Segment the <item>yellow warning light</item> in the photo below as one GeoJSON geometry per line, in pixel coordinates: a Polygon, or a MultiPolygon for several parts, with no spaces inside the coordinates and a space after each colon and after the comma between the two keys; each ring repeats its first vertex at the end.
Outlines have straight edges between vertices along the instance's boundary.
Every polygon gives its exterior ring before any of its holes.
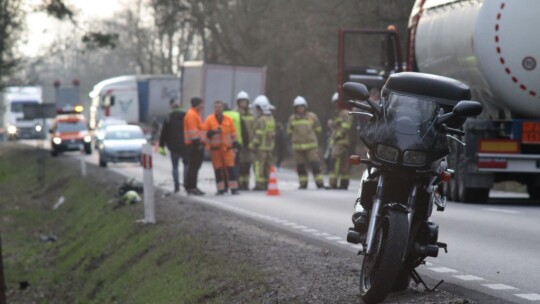
{"type": "Polygon", "coordinates": [[[84,108],[82,107],[84,106],[78,105],[74,107],[74,111],[77,113],[79,113],[83,112],[84,108]]]}
{"type": "Polygon", "coordinates": [[[388,25],[387,30],[390,31],[396,31],[396,27],[393,25],[388,25]]]}

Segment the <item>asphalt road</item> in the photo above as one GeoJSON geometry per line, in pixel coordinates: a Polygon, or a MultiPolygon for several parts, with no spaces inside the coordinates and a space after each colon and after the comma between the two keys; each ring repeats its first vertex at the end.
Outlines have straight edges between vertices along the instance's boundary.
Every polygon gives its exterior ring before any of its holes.
{"type": "MultiPolygon", "coordinates": [[[[431,220],[440,224],[439,240],[449,244],[449,254],[441,251],[438,258],[427,258],[428,264],[421,267],[421,274],[437,280],[442,279],[451,284],[461,287],[464,295],[469,290],[495,297],[503,302],[520,303],[540,303],[540,203],[528,201],[526,195],[511,193],[492,193],[490,202],[486,204],[466,204],[450,202],[445,212],[435,212],[431,220]]],[[[215,190],[213,172],[209,163],[205,163],[199,175],[200,187],[208,195],[196,199],[201,202],[239,214],[292,232],[304,238],[325,242],[337,250],[344,250],[352,255],[357,253],[359,247],[346,243],[346,233],[350,223],[353,204],[356,194],[356,190],[317,190],[312,182],[309,190],[296,190],[298,186],[294,172],[287,170],[280,170],[277,174],[281,196],[268,196],[263,192],[243,192],[238,196],[214,196],[215,190]]],[[[169,158],[155,153],[154,158],[154,176],[155,184],[166,189],[173,189],[169,158]]],[[[142,168],[135,164],[110,164],[108,169],[142,181],[142,168]]],[[[76,157],[97,165],[97,152],[89,156],[81,156],[77,153],[67,153],[59,157],[76,157]]],[[[356,187],[354,182],[351,188],[356,187]]]]}

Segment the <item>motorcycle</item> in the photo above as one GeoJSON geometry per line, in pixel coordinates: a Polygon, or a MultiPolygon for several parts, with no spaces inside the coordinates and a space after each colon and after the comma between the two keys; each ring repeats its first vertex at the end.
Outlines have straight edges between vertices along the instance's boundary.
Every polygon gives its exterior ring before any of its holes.
{"type": "Polygon", "coordinates": [[[464,132],[459,129],[465,122],[467,117],[474,117],[482,112],[482,104],[472,100],[469,87],[454,79],[422,73],[404,72],[391,75],[383,87],[381,103],[370,100],[367,87],[359,83],[344,83],[343,89],[351,105],[358,110],[350,113],[363,117],[358,135],[369,151],[367,159],[352,155],[349,160],[352,165],[367,164],[359,189],[353,216],[354,227],[350,228],[347,235],[347,242],[362,245],[362,250],[358,253],[364,256],[360,274],[360,291],[363,301],[368,304],[382,302],[390,292],[403,290],[408,287],[411,279],[429,289],[414,268],[426,263],[426,257],[437,257],[440,249],[447,251],[447,244],[438,241],[438,225],[429,219],[435,206],[438,211],[445,211],[446,199],[438,193],[442,183],[450,180],[453,172],[447,165],[446,156],[450,153],[449,140],[455,140],[464,145],[456,136],[463,136],[464,132]]]}

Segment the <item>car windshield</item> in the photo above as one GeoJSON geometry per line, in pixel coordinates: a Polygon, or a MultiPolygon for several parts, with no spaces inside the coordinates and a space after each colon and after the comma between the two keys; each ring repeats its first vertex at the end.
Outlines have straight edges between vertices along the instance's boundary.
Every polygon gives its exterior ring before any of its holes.
{"type": "Polygon", "coordinates": [[[385,104],[386,117],[387,121],[395,123],[396,132],[406,134],[416,134],[429,125],[436,114],[438,109],[438,106],[436,102],[431,100],[423,99],[413,96],[399,94],[394,92],[391,92],[386,99],[385,104]]]}
{"type": "Polygon", "coordinates": [[[145,138],[143,132],[140,130],[108,130],[106,134],[105,139],[116,140],[122,140],[139,139],[143,139],[145,138]]]}
{"type": "Polygon", "coordinates": [[[68,132],[78,132],[87,130],[86,122],[82,121],[74,121],[72,122],[61,122],[57,124],[56,131],[61,133],[68,132]]]}
{"type": "Polygon", "coordinates": [[[37,103],[39,102],[35,101],[16,101],[11,103],[11,112],[16,113],[22,113],[24,105],[38,104],[37,103]]]}

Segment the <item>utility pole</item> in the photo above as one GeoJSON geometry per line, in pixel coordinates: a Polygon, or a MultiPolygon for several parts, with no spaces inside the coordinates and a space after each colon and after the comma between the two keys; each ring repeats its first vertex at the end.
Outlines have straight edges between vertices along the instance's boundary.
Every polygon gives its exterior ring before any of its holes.
{"type": "Polygon", "coordinates": [[[0,236],[0,304],[6,304],[7,302],[6,295],[4,273],[3,268],[2,251],[1,238],[1,234],[0,236]]]}

